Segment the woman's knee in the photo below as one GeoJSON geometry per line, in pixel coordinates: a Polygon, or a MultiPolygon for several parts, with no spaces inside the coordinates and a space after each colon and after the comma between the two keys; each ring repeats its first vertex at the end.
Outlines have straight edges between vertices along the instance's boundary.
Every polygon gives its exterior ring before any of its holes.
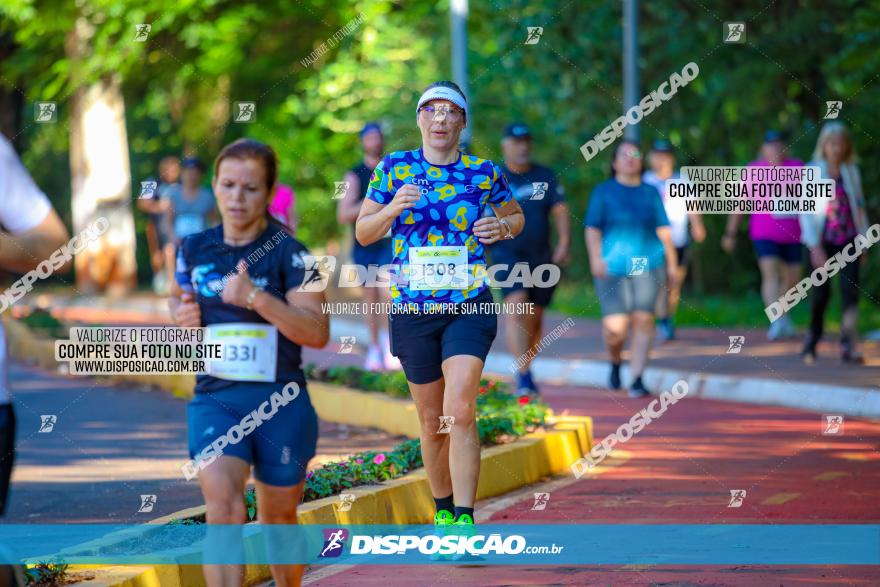
{"type": "Polygon", "coordinates": [[[475,425],[476,419],[476,406],[474,401],[462,400],[457,400],[452,402],[444,415],[454,418],[452,422],[453,426],[459,426],[465,428],[470,428],[475,425]]]}
{"type": "Polygon", "coordinates": [[[260,510],[259,517],[260,523],[271,524],[293,524],[297,523],[297,503],[273,503],[264,510],[260,510]]]}
{"type": "Polygon", "coordinates": [[[654,315],[647,312],[634,312],[632,315],[632,320],[633,328],[640,331],[645,331],[653,329],[654,325],[654,315]]]}
{"type": "Polygon", "coordinates": [[[206,513],[209,523],[224,524],[240,524],[246,522],[246,509],[244,503],[243,495],[229,495],[225,494],[219,495],[206,496],[206,513]]]}
{"type": "Polygon", "coordinates": [[[603,335],[607,342],[611,344],[621,344],[625,341],[628,324],[628,321],[624,320],[603,320],[603,335]]]}

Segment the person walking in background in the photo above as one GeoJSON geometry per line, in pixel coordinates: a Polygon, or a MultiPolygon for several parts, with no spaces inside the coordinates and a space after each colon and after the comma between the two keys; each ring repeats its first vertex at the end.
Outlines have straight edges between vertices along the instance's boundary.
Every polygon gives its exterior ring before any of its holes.
{"type": "MultiPolygon", "coordinates": [[[[532,136],[526,124],[514,123],[506,128],[502,142],[503,161],[502,170],[525,216],[525,227],[517,238],[500,240],[490,247],[492,263],[507,265],[508,269],[496,271],[495,279],[500,282],[507,280],[517,263],[526,263],[530,275],[536,267],[546,264],[564,265],[568,261],[570,237],[569,209],[564,199],[564,191],[552,169],[533,162],[531,158],[532,136]],[[551,215],[558,235],[555,250],[550,243],[550,221],[551,215]]],[[[530,371],[531,355],[528,351],[540,342],[544,307],[549,306],[555,287],[525,287],[518,279],[516,284],[502,288],[505,303],[532,303],[533,313],[505,313],[505,338],[511,355],[527,359],[516,373],[516,393],[520,395],[539,393],[530,371]]]]}
{"type": "Polygon", "coordinates": [[[171,208],[170,200],[160,198],[162,191],[178,184],[180,177],[180,159],[175,156],[164,156],[159,163],[159,176],[156,189],[151,196],[138,198],[137,207],[148,215],[146,226],[146,235],[150,258],[151,267],[153,271],[153,290],[160,295],[167,295],[169,286],[168,281],[170,270],[166,265],[166,254],[164,249],[171,241],[169,233],[169,223],[166,217],[171,208]]]}
{"type": "Polygon", "coordinates": [[[288,185],[279,183],[276,187],[275,192],[268,209],[269,214],[280,223],[288,228],[293,235],[296,231],[297,219],[295,204],[295,193],[292,187],[288,185]]]}
{"type": "MultiPolygon", "coordinates": [[[[822,179],[833,179],[835,183],[835,197],[832,201],[817,199],[817,213],[799,215],[802,243],[808,247],[812,268],[820,267],[831,257],[844,250],[857,234],[866,232],[869,225],[856,154],[846,126],[839,122],[825,123],[820,132],[810,166],[820,167],[822,179]]],[[[845,363],[863,363],[863,358],[856,351],[858,332],[859,266],[868,258],[864,254],[861,259],[845,264],[836,277],[839,283],[841,299],[841,360],[845,363]]],[[[805,363],[812,364],[816,359],[816,350],[823,333],[825,312],[831,296],[830,279],[819,285],[814,285],[811,294],[811,313],[809,329],[802,353],[805,363]]]]}
{"type": "Polygon", "coordinates": [[[165,247],[166,264],[171,273],[170,278],[174,279],[176,249],[184,237],[203,231],[219,222],[214,196],[210,188],[201,184],[204,171],[204,165],[196,158],[185,158],[181,164],[181,183],[164,186],[159,195],[167,201],[168,210],[164,218],[170,242],[165,247]]]}
{"type": "Polygon", "coordinates": [[[169,200],[170,204],[170,214],[171,232],[175,245],[179,245],[183,238],[202,231],[219,222],[214,195],[209,187],[202,185],[204,170],[203,164],[197,158],[186,158],[181,164],[181,183],[171,185],[162,191],[161,196],[169,200]]]}
{"type": "MultiPolygon", "coordinates": [[[[761,275],[761,292],[764,303],[768,305],[775,301],[785,292],[795,285],[801,272],[802,254],[800,226],[797,214],[785,214],[757,213],[750,215],[749,232],[756,254],[761,275]]],[[[748,164],[752,166],[804,166],[802,161],[788,157],[781,133],[769,129],[765,134],[760,159],[748,164]]],[[[767,334],[768,341],[794,335],[794,327],[788,314],[784,315],[770,325],[767,334]]],[[[735,250],[737,229],[741,220],[741,215],[730,215],[720,246],[729,254],[735,250]]]]}
{"type": "Polygon", "coordinates": [[[689,235],[697,243],[705,241],[706,231],[702,218],[699,213],[687,213],[685,198],[669,198],[666,188],[666,182],[670,179],[679,179],[680,175],[676,169],[676,160],[673,145],[667,140],[661,139],[654,142],[649,157],[650,169],[643,174],[643,181],[654,187],[662,195],[664,208],[669,221],[672,242],[676,252],[678,273],[675,283],[668,285],[666,291],[659,296],[656,310],[658,333],[661,340],[673,340],[675,336],[673,320],[680,300],[681,289],[687,274],[689,257],[688,253],[689,235]]]}
{"type": "Polygon", "coordinates": [[[584,222],[586,244],[596,291],[602,310],[603,335],[611,360],[610,389],[621,389],[620,371],[623,347],[631,330],[630,367],[632,378],[628,397],[635,398],[650,395],[641,378],[647,364],[654,336],[654,311],[665,280],[673,287],[678,275],[676,253],[672,244],[670,227],[659,192],[652,186],[642,181],[642,156],[638,143],[625,139],[615,147],[612,159],[612,178],[598,185],[592,192],[584,222]]]}
{"type": "MultiPolygon", "coordinates": [[[[383,133],[378,123],[371,122],[365,124],[359,135],[363,152],[363,160],[346,173],[344,179],[345,193],[338,206],[337,217],[339,223],[354,225],[359,215],[362,203],[367,193],[371,177],[382,156],[384,145],[383,133]]],[[[401,368],[399,359],[391,354],[388,333],[387,316],[381,312],[367,312],[365,317],[370,335],[370,344],[366,355],[365,366],[366,370],[396,370],[401,368]]],[[[354,263],[365,267],[386,265],[393,261],[390,233],[370,245],[364,246],[354,239],[352,255],[354,263]]],[[[367,283],[362,289],[364,303],[372,308],[375,303],[390,302],[391,296],[388,287],[367,283]]]]}

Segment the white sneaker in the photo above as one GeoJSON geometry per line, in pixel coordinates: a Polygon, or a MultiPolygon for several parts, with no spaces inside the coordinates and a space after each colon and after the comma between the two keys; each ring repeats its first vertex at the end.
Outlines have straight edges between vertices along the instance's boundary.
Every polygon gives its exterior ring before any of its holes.
{"type": "Polygon", "coordinates": [[[781,318],[771,323],[771,324],[767,332],[767,341],[774,341],[781,338],[782,324],[782,320],[781,318]]]}
{"type": "Polygon", "coordinates": [[[781,322],[780,331],[780,338],[789,338],[795,336],[796,332],[795,328],[789,315],[786,314],[779,319],[780,324],[781,322]]]}
{"type": "Polygon", "coordinates": [[[168,278],[167,274],[163,271],[155,274],[152,281],[152,286],[154,291],[157,295],[164,296],[168,295],[170,293],[169,289],[168,278]]]}
{"type": "Polygon", "coordinates": [[[401,361],[395,356],[390,353],[390,351],[386,351],[383,355],[383,361],[385,369],[390,371],[394,371],[402,369],[401,361]]]}
{"type": "Polygon", "coordinates": [[[380,336],[382,354],[384,366],[386,370],[400,370],[402,366],[399,359],[391,353],[390,347],[390,343],[387,331],[383,331],[380,336]]]}
{"type": "Polygon", "coordinates": [[[364,368],[370,371],[378,371],[383,370],[382,353],[379,347],[375,345],[370,345],[367,352],[364,368]]]}

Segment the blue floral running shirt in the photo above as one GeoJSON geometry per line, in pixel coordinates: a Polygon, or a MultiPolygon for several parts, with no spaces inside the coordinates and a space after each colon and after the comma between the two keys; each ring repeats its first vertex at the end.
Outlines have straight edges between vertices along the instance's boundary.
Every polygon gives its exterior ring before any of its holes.
{"type": "Polygon", "coordinates": [[[488,288],[484,246],[473,234],[473,224],[487,213],[487,204],[502,208],[514,199],[507,182],[498,166],[492,161],[460,153],[457,162],[447,165],[434,165],[425,160],[422,149],[390,153],[385,156],[373,172],[366,198],[383,205],[389,204],[399,188],[406,184],[414,184],[420,188],[422,197],[413,208],[404,211],[392,224],[393,250],[391,288],[393,302],[397,304],[416,304],[422,307],[438,304],[458,303],[474,298],[488,288]]]}

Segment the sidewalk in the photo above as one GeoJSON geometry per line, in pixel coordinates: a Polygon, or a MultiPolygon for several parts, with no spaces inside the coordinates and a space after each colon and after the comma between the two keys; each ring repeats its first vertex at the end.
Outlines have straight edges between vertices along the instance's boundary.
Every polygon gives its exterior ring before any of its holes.
{"type": "MultiPolygon", "coordinates": [[[[852,416],[880,418],[880,341],[865,341],[861,348],[867,363],[863,366],[844,366],[837,359],[837,347],[831,336],[819,348],[819,361],[813,366],[804,365],[799,358],[801,338],[768,343],[763,329],[735,328],[723,329],[701,328],[678,328],[678,340],[655,347],[651,365],[645,374],[646,383],[655,389],[668,389],[678,378],[687,380],[694,396],[771,405],[780,405],[825,413],[839,413],[852,416]],[[738,354],[728,353],[730,336],[744,336],[743,346],[738,354]]],[[[545,334],[558,327],[562,337],[546,344],[533,363],[533,371],[540,382],[573,385],[603,386],[607,384],[608,365],[599,322],[550,314],[545,320],[545,334]]],[[[98,298],[71,297],[43,294],[26,298],[21,304],[50,308],[57,317],[68,320],[104,324],[168,324],[170,320],[165,300],[144,293],[114,301],[98,298]]],[[[339,336],[354,336],[360,343],[369,340],[366,325],[356,316],[333,316],[330,349],[339,344],[339,336]]],[[[499,320],[500,328],[487,363],[487,371],[509,376],[515,358],[507,353],[504,341],[504,320],[499,320]]],[[[629,381],[626,365],[623,370],[624,385],[629,381]]]]}

